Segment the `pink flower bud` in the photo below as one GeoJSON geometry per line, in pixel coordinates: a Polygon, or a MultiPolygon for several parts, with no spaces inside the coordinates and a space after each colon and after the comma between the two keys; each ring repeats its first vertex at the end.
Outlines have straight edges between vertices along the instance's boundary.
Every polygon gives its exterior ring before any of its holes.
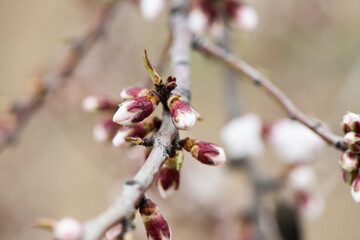
{"type": "Polygon", "coordinates": [[[154,203],[149,199],[144,199],[140,202],[139,207],[139,211],[142,217],[143,221],[145,227],[148,240],[170,240],[171,238],[171,231],[166,221],[162,215],[160,214],[159,209],[155,203],[154,203]]]}
{"type": "Polygon", "coordinates": [[[344,182],[348,184],[348,185],[352,185],[352,184],[354,180],[358,174],[358,173],[357,169],[356,171],[349,172],[342,169],[342,174],[344,182]]]}
{"type": "Polygon", "coordinates": [[[105,97],[95,96],[88,96],[82,100],[82,107],[84,111],[93,113],[106,110],[116,110],[117,106],[117,105],[114,101],[110,99],[105,97]]]}
{"type": "Polygon", "coordinates": [[[185,150],[190,152],[194,158],[205,164],[212,165],[219,165],[223,164],[226,160],[224,149],[218,145],[211,143],[204,142],[200,141],[196,141],[191,139],[186,139],[185,142],[184,146],[183,146],[185,150]]]}
{"type": "Polygon", "coordinates": [[[344,143],[349,147],[349,151],[353,152],[354,153],[360,153],[360,134],[358,133],[352,132],[348,132],[344,137],[344,143]]]}
{"type": "Polygon", "coordinates": [[[93,131],[93,136],[95,140],[99,142],[103,142],[111,140],[115,135],[118,129],[119,129],[119,125],[113,122],[112,119],[107,119],[95,125],[93,131]]]}
{"type": "Polygon", "coordinates": [[[351,189],[351,194],[355,202],[360,203],[360,174],[358,174],[355,178],[352,184],[351,189]]]}
{"type": "Polygon", "coordinates": [[[130,87],[123,89],[120,93],[120,97],[125,100],[131,99],[133,98],[140,97],[149,93],[149,90],[145,88],[137,87],[130,87]]]}
{"type": "Polygon", "coordinates": [[[242,3],[235,1],[231,0],[226,2],[226,9],[229,15],[234,19],[237,26],[245,30],[252,30],[256,28],[258,24],[258,16],[254,8],[251,7],[242,3]]]}
{"type": "Polygon", "coordinates": [[[54,228],[54,238],[57,240],[79,240],[82,238],[82,234],[83,232],[81,223],[76,220],[72,218],[64,218],[57,222],[54,228]]]}
{"type": "Polygon", "coordinates": [[[154,129],[154,125],[153,122],[149,121],[143,121],[145,122],[138,123],[134,125],[130,126],[124,126],[119,129],[112,141],[113,145],[116,147],[118,147],[122,145],[126,142],[126,138],[133,137],[144,138],[148,133],[154,129]]]}
{"type": "Polygon", "coordinates": [[[184,156],[182,150],[177,150],[175,156],[167,159],[160,170],[157,180],[156,184],[157,184],[160,194],[163,198],[166,198],[176,190],[177,190],[179,186],[180,174],[180,168],[181,168],[184,156]]]}
{"type": "Polygon", "coordinates": [[[165,6],[165,0],[140,0],[140,9],[142,14],[144,18],[148,20],[152,20],[156,18],[161,12],[162,10],[165,6]]]}
{"type": "Polygon", "coordinates": [[[156,108],[159,102],[159,97],[155,92],[151,92],[144,96],[128,100],[120,104],[119,108],[113,117],[113,121],[121,125],[133,125],[143,120],[149,116],[156,108]]]}
{"type": "Polygon", "coordinates": [[[343,117],[343,119],[341,123],[341,127],[342,129],[345,134],[351,131],[353,131],[357,133],[360,133],[360,115],[351,112],[347,112],[343,117]]]}
{"type": "Polygon", "coordinates": [[[342,154],[340,161],[339,159],[339,163],[342,169],[348,172],[351,172],[359,168],[359,162],[360,158],[358,154],[353,153],[349,150],[342,154]]]}
{"type": "Polygon", "coordinates": [[[168,105],[172,119],[172,121],[176,128],[183,130],[187,130],[191,128],[195,125],[198,115],[194,109],[190,107],[187,103],[179,99],[181,96],[176,94],[172,94],[168,100],[168,105]]]}

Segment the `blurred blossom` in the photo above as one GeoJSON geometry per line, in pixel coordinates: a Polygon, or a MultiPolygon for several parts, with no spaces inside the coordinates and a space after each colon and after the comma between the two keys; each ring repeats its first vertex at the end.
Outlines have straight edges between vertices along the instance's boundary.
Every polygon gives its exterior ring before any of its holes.
{"type": "Polygon", "coordinates": [[[76,220],[72,218],[64,218],[59,221],[56,224],[54,228],[54,238],[57,240],[80,240],[82,237],[82,227],[81,223],[76,220]]]}
{"type": "Polygon", "coordinates": [[[325,144],[322,139],[310,130],[301,124],[295,121],[288,119],[284,119],[274,124],[270,130],[267,137],[271,145],[279,156],[286,162],[290,163],[297,162],[306,162],[314,159],[315,155],[325,146],[325,144]]]}
{"type": "Polygon", "coordinates": [[[312,167],[308,166],[298,166],[291,171],[288,176],[288,184],[291,189],[297,190],[306,189],[310,189],[314,187],[315,185],[316,180],[315,173],[312,167]]]}
{"type": "Polygon", "coordinates": [[[314,219],[318,217],[323,213],[325,206],[325,200],[323,196],[323,195],[318,192],[314,191],[298,191],[296,195],[297,199],[298,206],[300,210],[300,211],[306,218],[311,219],[309,220],[314,219]]]}
{"type": "Polygon", "coordinates": [[[230,157],[234,159],[250,157],[256,157],[262,152],[263,148],[263,143],[261,137],[262,127],[262,123],[260,118],[256,114],[252,113],[247,113],[240,117],[233,119],[226,124],[223,128],[221,132],[221,138],[225,145],[227,149],[227,153],[230,157]]]}
{"type": "Polygon", "coordinates": [[[165,0],[140,0],[140,9],[142,14],[144,18],[148,20],[152,20],[156,18],[161,12],[165,6],[166,3],[165,0]]]}

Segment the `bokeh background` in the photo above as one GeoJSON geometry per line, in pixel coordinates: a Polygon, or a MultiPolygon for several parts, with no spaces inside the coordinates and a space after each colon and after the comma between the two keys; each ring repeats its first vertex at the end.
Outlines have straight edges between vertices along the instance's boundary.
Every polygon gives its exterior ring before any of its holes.
{"type": "MultiPolygon", "coordinates": [[[[147,48],[151,58],[156,60],[167,33],[167,13],[163,14],[153,22],[144,21],[138,9],[132,4],[125,2],[120,5],[107,32],[91,51],[66,86],[62,87],[50,97],[45,105],[31,120],[16,145],[5,150],[0,156],[0,239],[51,239],[50,234],[29,228],[28,223],[33,219],[40,216],[56,218],[71,216],[83,220],[96,216],[111,203],[125,180],[133,175],[144,161],[139,149],[123,147],[117,150],[110,145],[96,143],[92,137],[92,127],[102,117],[84,113],[81,108],[81,99],[90,94],[105,94],[116,97],[122,88],[140,82],[146,75],[141,56],[143,49],[147,48]]],[[[303,111],[324,121],[331,130],[340,135],[339,123],[344,113],[348,110],[359,113],[360,67],[360,2],[356,0],[310,0],[306,1],[288,0],[248,0],[258,11],[260,22],[258,29],[250,33],[233,30],[231,34],[234,52],[259,69],[277,84],[303,111]]],[[[93,0],[1,0],[0,8],[0,110],[4,111],[9,104],[18,99],[23,99],[28,94],[33,79],[53,69],[65,54],[72,40],[83,33],[95,14],[100,2],[93,0]]],[[[171,226],[174,240],[193,239],[236,239],[237,224],[232,221],[233,217],[251,204],[251,188],[244,172],[229,171],[227,167],[211,167],[203,165],[186,155],[179,192],[165,200],[161,199],[155,188],[147,195],[156,202],[171,226]]],[[[338,162],[341,153],[327,146],[314,164],[319,174],[320,188],[326,196],[326,206],[322,216],[313,220],[304,220],[304,232],[306,239],[355,239],[360,234],[359,221],[360,207],[351,199],[349,187],[342,182],[338,162]]],[[[212,142],[220,143],[219,132],[227,120],[224,105],[223,81],[220,64],[193,52],[192,56],[193,106],[205,119],[188,132],[181,134],[212,142]]],[[[244,80],[239,87],[242,103],[248,111],[257,112],[264,120],[273,121],[286,116],[270,98],[244,80]]],[[[272,153],[265,152],[257,161],[264,175],[275,176],[280,172],[281,166],[272,153]]],[[[137,216],[137,239],[145,239],[143,227],[137,216]]]]}

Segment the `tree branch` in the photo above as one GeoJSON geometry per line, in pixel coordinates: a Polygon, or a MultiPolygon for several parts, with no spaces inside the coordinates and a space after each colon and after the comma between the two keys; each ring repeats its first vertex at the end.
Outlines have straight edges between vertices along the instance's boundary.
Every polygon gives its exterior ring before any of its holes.
{"type": "Polygon", "coordinates": [[[69,78],[80,63],[85,58],[86,54],[92,47],[102,34],[110,17],[112,12],[119,1],[117,0],[113,0],[105,3],[99,10],[96,19],[89,27],[84,36],[80,38],[70,50],[58,67],[52,72],[44,76],[43,76],[36,89],[27,99],[21,102],[14,103],[10,110],[3,113],[0,119],[0,152],[7,146],[14,142],[18,134],[27,123],[31,117],[45,102],[46,97],[61,85],[66,83],[69,78]]]}
{"type": "MultiPolygon", "coordinates": [[[[144,164],[134,177],[124,184],[122,193],[120,195],[111,206],[97,217],[91,220],[84,222],[83,226],[84,232],[83,240],[97,240],[111,227],[125,218],[131,215],[140,198],[153,183],[162,165],[167,158],[171,147],[171,143],[177,133],[177,129],[173,125],[169,112],[164,109],[163,117],[163,121],[160,129],[154,138],[154,145],[151,153],[144,164]]],[[[173,74],[177,79],[177,88],[173,91],[183,95],[183,100],[189,102],[190,92],[190,72],[189,61],[192,37],[190,32],[187,27],[186,16],[186,6],[184,1],[180,0],[172,0],[171,22],[173,41],[171,52],[171,59],[173,70],[173,74]]]]}
{"type": "Polygon", "coordinates": [[[287,113],[290,118],[303,124],[319,136],[325,141],[339,150],[344,151],[348,148],[343,142],[343,138],[334,134],[325,128],[319,123],[312,120],[297,108],[289,98],[276,86],[267,78],[254,68],[244,61],[220,47],[212,43],[197,36],[193,41],[193,47],[197,50],[213,57],[219,60],[250,80],[257,86],[272,96],[287,113]]]}

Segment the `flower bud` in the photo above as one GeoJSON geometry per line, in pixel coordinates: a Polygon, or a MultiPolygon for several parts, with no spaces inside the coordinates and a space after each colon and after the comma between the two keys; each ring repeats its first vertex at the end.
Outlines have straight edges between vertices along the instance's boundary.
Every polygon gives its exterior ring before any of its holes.
{"type": "Polygon", "coordinates": [[[208,24],[208,20],[209,21],[207,16],[202,10],[200,7],[197,7],[192,10],[191,11],[188,16],[187,22],[190,29],[192,31],[197,34],[203,34],[208,24]]]}
{"type": "Polygon", "coordinates": [[[182,150],[177,150],[174,157],[169,157],[165,162],[159,172],[156,184],[157,184],[160,195],[164,198],[166,198],[176,190],[177,190],[179,186],[180,174],[180,169],[182,165],[184,156],[182,150]]]}
{"type": "Polygon", "coordinates": [[[352,185],[352,184],[354,180],[358,174],[358,170],[350,172],[346,171],[342,169],[342,174],[344,182],[348,184],[348,185],[352,185]]]}
{"type": "Polygon", "coordinates": [[[349,151],[351,151],[353,153],[360,153],[360,134],[358,133],[352,132],[348,132],[344,137],[344,143],[349,147],[349,151]]]}
{"type": "Polygon", "coordinates": [[[351,189],[351,194],[355,202],[360,203],[360,174],[358,174],[355,178],[352,184],[351,189]]]}
{"type": "Polygon", "coordinates": [[[113,117],[113,121],[121,125],[133,125],[143,120],[149,116],[156,108],[159,102],[159,97],[155,92],[151,92],[144,96],[138,97],[125,101],[119,105],[119,108],[113,117]]]}
{"type": "Polygon", "coordinates": [[[149,93],[149,90],[145,88],[137,87],[130,87],[123,89],[120,93],[120,97],[125,100],[131,99],[133,98],[140,97],[149,93]]]}
{"type": "Polygon", "coordinates": [[[185,150],[190,152],[194,158],[205,164],[212,165],[219,165],[223,164],[226,160],[224,149],[218,145],[211,143],[204,142],[200,141],[196,141],[191,139],[186,139],[183,145],[183,146],[185,150]]]}
{"type": "Polygon", "coordinates": [[[82,107],[84,111],[94,113],[101,111],[108,110],[116,110],[117,106],[117,105],[114,101],[110,99],[105,97],[95,96],[88,96],[82,100],[82,107]]]}
{"type": "Polygon", "coordinates": [[[155,203],[154,203],[149,199],[144,198],[146,199],[142,199],[139,205],[139,211],[142,217],[143,221],[145,227],[148,240],[170,240],[171,238],[171,231],[166,221],[162,215],[160,214],[159,209],[155,203]]]}
{"type": "Polygon", "coordinates": [[[105,235],[108,240],[116,240],[120,234],[121,234],[123,229],[122,224],[116,224],[116,225],[112,227],[107,231],[106,231],[105,235]]]}
{"type": "Polygon", "coordinates": [[[148,20],[152,20],[156,18],[160,13],[165,6],[165,0],[140,0],[140,9],[142,14],[144,18],[148,20]]]}
{"type": "Polygon", "coordinates": [[[79,240],[82,238],[82,234],[83,232],[81,223],[76,220],[72,218],[64,218],[57,222],[54,228],[54,238],[57,240],[79,240]]]}
{"type": "Polygon", "coordinates": [[[148,133],[154,129],[154,125],[153,121],[143,121],[145,122],[138,123],[134,125],[130,126],[124,126],[119,129],[116,134],[112,141],[112,142],[115,147],[119,147],[125,143],[127,138],[133,137],[144,138],[148,133]]]}
{"type": "Polygon", "coordinates": [[[252,30],[256,28],[258,24],[258,16],[254,8],[251,7],[245,4],[232,0],[226,2],[226,9],[228,13],[234,20],[238,27],[239,27],[245,30],[252,30]]]}
{"type": "Polygon", "coordinates": [[[179,99],[181,96],[177,94],[172,94],[169,98],[167,103],[170,110],[170,114],[172,118],[172,121],[176,128],[183,130],[187,130],[191,128],[195,125],[198,115],[196,111],[185,102],[179,99]]]}
{"type": "Polygon", "coordinates": [[[343,131],[345,134],[351,131],[358,133],[360,133],[360,115],[351,112],[347,112],[343,117],[343,119],[341,123],[341,127],[343,131]]]}
{"type": "Polygon", "coordinates": [[[115,135],[118,129],[119,129],[119,125],[113,122],[112,119],[107,119],[95,125],[93,131],[93,136],[95,140],[99,142],[103,142],[111,140],[115,135]]]}
{"type": "Polygon", "coordinates": [[[342,169],[348,172],[351,172],[359,168],[359,162],[360,158],[359,155],[351,152],[352,151],[347,150],[341,157],[341,158],[339,161],[339,163],[342,169]]]}

